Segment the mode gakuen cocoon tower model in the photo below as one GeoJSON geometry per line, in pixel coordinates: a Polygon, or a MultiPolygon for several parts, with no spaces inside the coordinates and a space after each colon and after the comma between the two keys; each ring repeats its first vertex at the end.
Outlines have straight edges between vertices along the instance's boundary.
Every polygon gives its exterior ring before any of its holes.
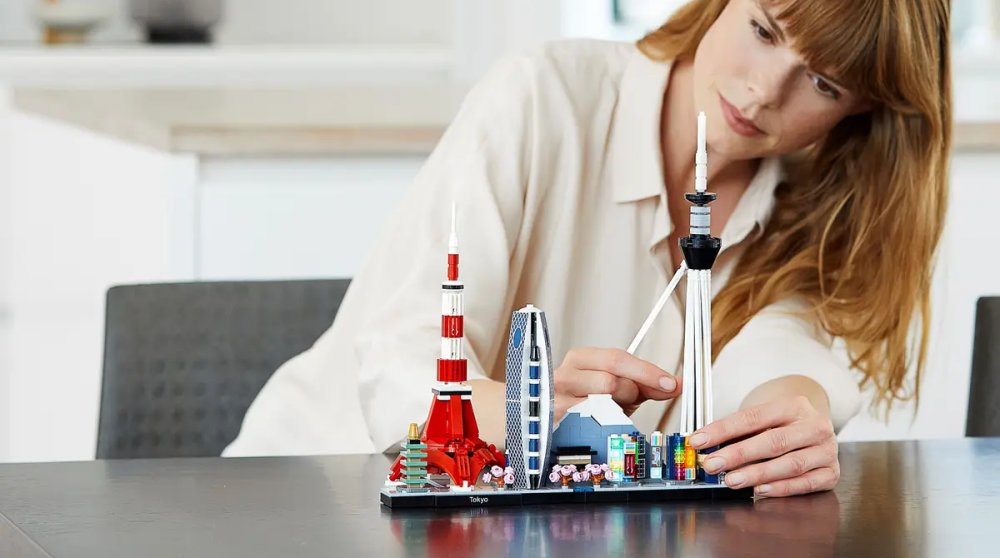
{"type": "MultiPolygon", "coordinates": [[[[479,431],[472,405],[472,389],[467,384],[467,361],[463,355],[464,332],[463,302],[464,298],[464,285],[459,279],[459,255],[455,208],[453,204],[446,281],[442,283],[441,352],[437,364],[437,383],[433,388],[434,398],[420,438],[427,447],[427,472],[432,475],[448,474],[454,488],[468,489],[474,486],[481,471],[494,465],[505,466],[505,457],[492,444],[488,444],[479,438],[479,431]]],[[[401,463],[398,457],[391,469],[389,481],[397,481],[401,475],[401,463]]]]}
{"type": "Polygon", "coordinates": [[[544,312],[529,304],[525,308],[513,312],[507,350],[505,386],[506,398],[506,446],[508,465],[514,469],[515,489],[538,489],[547,471],[553,425],[554,405],[553,369],[547,324],[544,312]]]}

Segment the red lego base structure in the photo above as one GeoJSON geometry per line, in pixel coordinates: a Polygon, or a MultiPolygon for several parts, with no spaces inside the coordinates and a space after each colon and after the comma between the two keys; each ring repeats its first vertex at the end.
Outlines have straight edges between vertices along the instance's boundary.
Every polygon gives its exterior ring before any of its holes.
{"type": "MultiPolygon", "coordinates": [[[[462,398],[471,396],[471,390],[466,386],[458,385],[454,391],[440,391],[435,388],[435,396],[420,439],[427,445],[427,470],[429,474],[448,474],[455,485],[461,486],[466,482],[472,487],[484,469],[497,465],[502,467],[506,466],[505,456],[492,444],[487,445],[478,435],[478,427],[470,399],[462,398]]],[[[389,480],[396,481],[401,477],[401,458],[397,457],[390,470],[389,480]]]]}

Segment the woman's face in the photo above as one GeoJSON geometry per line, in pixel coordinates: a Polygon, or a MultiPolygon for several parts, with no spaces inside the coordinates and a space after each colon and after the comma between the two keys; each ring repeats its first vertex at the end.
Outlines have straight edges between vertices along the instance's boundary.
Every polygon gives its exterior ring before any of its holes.
{"type": "Polygon", "coordinates": [[[794,41],[775,18],[775,10],[759,0],[731,0],[699,44],[694,61],[694,100],[697,110],[705,110],[709,122],[707,140],[712,150],[734,159],[746,159],[785,154],[804,148],[820,139],[844,117],[868,109],[867,103],[838,83],[821,68],[809,68],[794,48],[794,41]]]}

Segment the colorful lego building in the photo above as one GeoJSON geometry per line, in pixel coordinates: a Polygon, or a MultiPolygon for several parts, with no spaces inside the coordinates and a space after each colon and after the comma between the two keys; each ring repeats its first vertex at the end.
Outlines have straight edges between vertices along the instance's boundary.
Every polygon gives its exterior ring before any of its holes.
{"type": "Polygon", "coordinates": [[[426,492],[427,474],[426,470],[427,462],[427,445],[422,443],[419,438],[417,423],[410,423],[407,438],[402,444],[402,450],[400,454],[403,488],[406,492],[426,492]]]}
{"type": "Polygon", "coordinates": [[[557,426],[552,436],[552,447],[556,449],[563,447],[587,446],[597,452],[594,458],[594,463],[610,463],[608,452],[608,437],[613,434],[628,434],[636,430],[636,426],[609,394],[592,394],[586,399],[567,410],[566,414],[557,426]]]}
{"type": "Polygon", "coordinates": [[[628,435],[612,434],[607,438],[607,461],[609,468],[614,474],[615,483],[624,480],[625,472],[625,445],[628,435]]]}
{"type": "Polygon", "coordinates": [[[632,433],[635,444],[636,474],[635,476],[636,480],[640,480],[648,478],[647,465],[647,445],[645,435],[637,431],[632,433]]]}
{"type": "Polygon", "coordinates": [[[658,431],[654,431],[650,437],[650,465],[649,478],[653,480],[658,480],[663,479],[663,460],[664,440],[662,432],[658,431]]]}

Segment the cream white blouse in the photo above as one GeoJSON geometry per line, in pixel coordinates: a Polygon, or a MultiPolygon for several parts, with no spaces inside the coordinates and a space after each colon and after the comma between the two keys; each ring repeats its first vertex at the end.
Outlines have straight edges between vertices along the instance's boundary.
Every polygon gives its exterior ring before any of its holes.
{"type": "MultiPolygon", "coordinates": [[[[667,240],[673,229],[666,204],[687,202],[666,199],[659,132],[662,101],[669,76],[669,64],[649,60],[631,43],[576,40],[551,43],[536,53],[504,59],[469,93],[460,111],[390,219],[353,282],[332,327],[309,350],[286,363],[273,376],[248,411],[239,436],[224,455],[319,454],[389,451],[405,434],[408,423],[426,420],[440,345],[440,284],[445,278],[451,202],[457,203],[462,279],[465,283],[465,336],[470,378],[504,379],[504,351],[511,313],[530,302],[547,313],[555,367],[572,346],[626,347],[679,263],[672,260],[667,240]]],[[[771,379],[794,374],[809,376],[826,388],[834,424],[839,429],[860,407],[859,389],[842,347],[810,324],[785,312],[796,304],[792,299],[761,311],[718,355],[713,371],[715,417],[736,411],[750,390],[771,379]]],[[[721,253],[713,271],[713,295],[724,286],[743,248],[768,219],[781,170],[778,160],[764,160],[724,228],[721,253]]],[[[683,330],[682,299],[675,293],[635,355],[672,372],[680,372],[683,330]]],[[[632,416],[638,427],[649,434],[664,418],[668,402],[646,402],[632,416]]],[[[667,431],[676,431],[678,419],[674,410],[666,417],[667,431]]]]}

